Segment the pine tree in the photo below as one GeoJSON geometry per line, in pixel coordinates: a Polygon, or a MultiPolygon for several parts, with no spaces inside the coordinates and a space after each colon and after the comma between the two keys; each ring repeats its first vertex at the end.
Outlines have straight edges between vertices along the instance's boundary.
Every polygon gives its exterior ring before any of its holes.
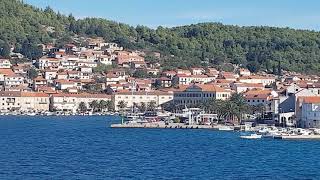
{"type": "Polygon", "coordinates": [[[279,59],[278,64],[278,75],[281,76],[282,75],[281,62],[279,59]]]}

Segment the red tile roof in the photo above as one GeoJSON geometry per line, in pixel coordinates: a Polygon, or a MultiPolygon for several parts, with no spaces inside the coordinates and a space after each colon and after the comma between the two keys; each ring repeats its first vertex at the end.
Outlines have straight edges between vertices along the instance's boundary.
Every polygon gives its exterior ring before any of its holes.
{"type": "Polygon", "coordinates": [[[7,75],[14,75],[15,73],[10,69],[0,69],[0,74],[7,75]]]}
{"type": "Polygon", "coordinates": [[[299,102],[308,103],[313,103],[311,104],[320,103],[320,97],[318,96],[310,96],[306,97],[299,97],[299,102]]]}

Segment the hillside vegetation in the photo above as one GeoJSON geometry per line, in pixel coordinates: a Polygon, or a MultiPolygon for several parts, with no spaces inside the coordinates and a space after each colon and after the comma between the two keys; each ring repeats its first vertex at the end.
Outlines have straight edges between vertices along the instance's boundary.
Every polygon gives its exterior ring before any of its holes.
{"type": "Polygon", "coordinates": [[[209,64],[217,66],[227,63],[240,64],[247,67],[252,71],[257,71],[263,69],[271,72],[276,70],[279,63],[283,69],[300,72],[313,73],[317,73],[320,69],[320,33],[318,32],[303,30],[297,30],[286,28],[262,27],[244,27],[225,25],[218,23],[203,23],[192,25],[170,28],[158,27],[157,29],[153,29],[143,26],[134,27],[124,24],[97,18],[88,18],[76,20],[72,15],[66,16],[56,12],[49,8],[42,10],[23,3],[17,0],[0,0],[0,44],[3,57],[8,45],[14,45],[17,52],[21,52],[31,58],[38,58],[37,45],[41,43],[55,42],[59,45],[72,40],[69,38],[76,34],[80,36],[98,36],[103,38],[108,41],[116,42],[128,49],[135,49],[151,51],[159,51],[164,56],[161,60],[163,67],[170,69],[178,67],[184,68],[188,67],[201,65],[205,66],[209,64]]]}

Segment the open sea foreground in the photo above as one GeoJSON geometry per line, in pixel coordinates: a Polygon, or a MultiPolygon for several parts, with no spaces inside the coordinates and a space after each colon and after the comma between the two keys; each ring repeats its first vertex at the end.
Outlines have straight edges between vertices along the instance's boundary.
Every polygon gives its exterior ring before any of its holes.
{"type": "Polygon", "coordinates": [[[320,179],[320,141],[275,140],[269,139],[250,140],[240,139],[238,132],[222,132],[211,130],[189,129],[115,129],[109,128],[111,123],[119,122],[119,118],[110,116],[62,116],[42,117],[0,116],[0,179],[124,179],[255,179],[320,179]]]}

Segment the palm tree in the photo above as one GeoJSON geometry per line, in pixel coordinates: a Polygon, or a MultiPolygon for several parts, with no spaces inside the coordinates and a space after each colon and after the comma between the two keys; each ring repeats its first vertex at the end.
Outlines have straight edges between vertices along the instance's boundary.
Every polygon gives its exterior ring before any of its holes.
{"type": "Polygon", "coordinates": [[[94,111],[92,112],[96,112],[96,110],[99,106],[99,103],[95,100],[90,103],[89,104],[90,108],[94,111]]]}
{"type": "Polygon", "coordinates": [[[118,107],[120,110],[121,112],[126,106],[127,108],[127,103],[126,102],[122,100],[123,101],[119,101],[117,107],[118,105],[118,107]]]}
{"type": "Polygon", "coordinates": [[[135,102],[134,101],[132,106],[133,112],[135,112],[138,107],[138,104],[135,102]]]}
{"type": "Polygon", "coordinates": [[[205,101],[197,105],[197,107],[199,107],[203,110],[208,113],[210,112],[210,100],[206,100],[208,101],[205,101]]]}
{"type": "Polygon", "coordinates": [[[244,97],[242,93],[235,93],[230,97],[229,101],[233,102],[237,107],[236,115],[238,120],[238,123],[241,123],[242,119],[244,113],[248,111],[248,106],[244,97]]]}
{"type": "Polygon", "coordinates": [[[145,102],[141,102],[140,106],[138,106],[140,112],[145,112],[147,109],[146,103],[145,102]]]}
{"type": "Polygon", "coordinates": [[[224,104],[223,108],[220,110],[222,110],[222,114],[225,119],[229,121],[232,120],[230,121],[234,122],[234,118],[237,117],[238,117],[239,110],[237,105],[234,102],[230,101],[226,101],[224,104]]]}
{"type": "Polygon", "coordinates": [[[218,118],[219,121],[222,117],[223,119],[223,117],[225,113],[225,111],[224,107],[226,102],[222,100],[215,100],[215,99],[211,101],[210,106],[210,110],[212,113],[216,113],[218,118]]]}
{"type": "Polygon", "coordinates": [[[78,109],[78,111],[82,112],[82,113],[87,111],[87,106],[84,102],[80,102],[78,109]]]}
{"type": "Polygon", "coordinates": [[[251,114],[255,114],[256,110],[257,109],[255,105],[250,105],[249,108],[249,110],[251,114]]]}
{"type": "Polygon", "coordinates": [[[107,104],[106,104],[108,111],[114,111],[114,105],[113,101],[107,101],[107,104]]]}
{"type": "Polygon", "coordinates": [[[154,111],[157,107],[157,103],[155,101],[151,101],[148,103],[147,110],[150,111],[154,111]]]}
{"type": "Polygon", "coordinates": [[[103,100],[100,100],[99,105],[98,105],[100,110],[103,111],[106,109],[108,104],[107,101],[103,100]]]}
{"type": "Polygon", "coordinates": [[[256,107],[256,111],[257,111],[261,114],[261,118],[264,119],[264,115],[266,108],[264,104],[258,104],[256,107]]]}

